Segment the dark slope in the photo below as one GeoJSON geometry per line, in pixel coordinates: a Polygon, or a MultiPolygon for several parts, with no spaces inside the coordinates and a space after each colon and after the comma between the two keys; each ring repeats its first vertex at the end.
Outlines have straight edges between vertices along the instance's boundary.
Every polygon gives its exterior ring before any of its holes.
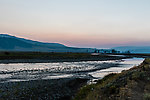
{"type": "Polygon", "coordinates": [[[32,48],[33,45],[29,43],[27,43],[23,41],[12,38],[0,37],[0,49],[11,50],[13,50],[18,47],[27,48],[32,48]]]}

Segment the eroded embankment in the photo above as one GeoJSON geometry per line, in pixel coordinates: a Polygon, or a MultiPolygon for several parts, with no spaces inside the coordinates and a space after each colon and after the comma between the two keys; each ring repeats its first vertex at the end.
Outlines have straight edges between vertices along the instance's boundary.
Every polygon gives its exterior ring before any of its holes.
{"type": "Polygon", "coordinates": [[[150,100],[150,63],[150,59],[145,59],[143,63],[142,64],[138,66],[134,66],[134,67],[126,71],[122,71],[122,73],[117,74],[113,73],[106,76],[102,79],[97,82],[97,84],[87,85],[81,88],[77,95],[76,94],[75,100],[150,100]]]}

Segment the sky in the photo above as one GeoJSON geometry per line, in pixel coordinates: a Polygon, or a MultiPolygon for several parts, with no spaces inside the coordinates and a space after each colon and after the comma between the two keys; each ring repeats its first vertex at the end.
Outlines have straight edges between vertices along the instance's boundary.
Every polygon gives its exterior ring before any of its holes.
{"type": "Polygon", "coordinates": [[[68,46],[83,47],[105,48],[109,48],[119,46],[150,46],[150,4],[150,0],[0,0],[0,33],[9,33],[9,34],[34,40],[52,43],[50,42],[60,43],[64,44],[68,46]]]}

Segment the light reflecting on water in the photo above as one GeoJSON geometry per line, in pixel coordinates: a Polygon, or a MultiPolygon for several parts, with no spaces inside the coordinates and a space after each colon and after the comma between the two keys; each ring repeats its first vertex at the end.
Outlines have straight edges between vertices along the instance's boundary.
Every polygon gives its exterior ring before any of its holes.
{"type": "Polygon", "coordinates": [[[113,67],[105,69],[99,70],[94,72],[88,73],[91,74],[93,77],[98,78],[102,78],[106,75],[112,73],[119,73],[123,70],[125,70],[129,69],[134,66],[136,66],[142,63],[144,59],[142,58],[134,58],[130,59],[124,59],[119,63],[122,64],[118,66],[120,67],[113,67]]]}
{"type": "Polygon", "coordinates": [[[109,61],[92,61],[74,62],[70,62],[52,63],[25,63],[7,64],[0,64],[0,82],[11,81],[26,81],[30,80],[47,79],[53,79],[74,77],[91,78],[101,78],[107,74],[109,73],[116,72],[120,72],[123,70],[131,68],[132,66],[140,64],[144,59],[142,58],[134,58],[132,59],[124,59],[120,61],[113,60],[109,61]]]}

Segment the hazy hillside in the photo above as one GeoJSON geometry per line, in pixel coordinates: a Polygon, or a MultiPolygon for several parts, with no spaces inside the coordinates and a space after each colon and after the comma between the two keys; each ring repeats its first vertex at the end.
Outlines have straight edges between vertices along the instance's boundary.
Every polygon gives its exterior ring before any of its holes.
{"type": "Polygon", "coordinates": [[[0,51],[32,51],[47,52],[85,52],[90,51],[93,49],[83,48],[78,48],[68,47],[64,45],[57,43],[46,43],[35,41],[30,40],[22,38],[20,38],[6,34],[0,34],[0,51]]]}
{"type": "Polygon", "coordinates": [[[116,49],[116,50],[125,52],[126,51],[130,51],[132,53],[150,53],[150,46],[124,46],[120,47],[116,47],[112,49],[116,49]]]}

